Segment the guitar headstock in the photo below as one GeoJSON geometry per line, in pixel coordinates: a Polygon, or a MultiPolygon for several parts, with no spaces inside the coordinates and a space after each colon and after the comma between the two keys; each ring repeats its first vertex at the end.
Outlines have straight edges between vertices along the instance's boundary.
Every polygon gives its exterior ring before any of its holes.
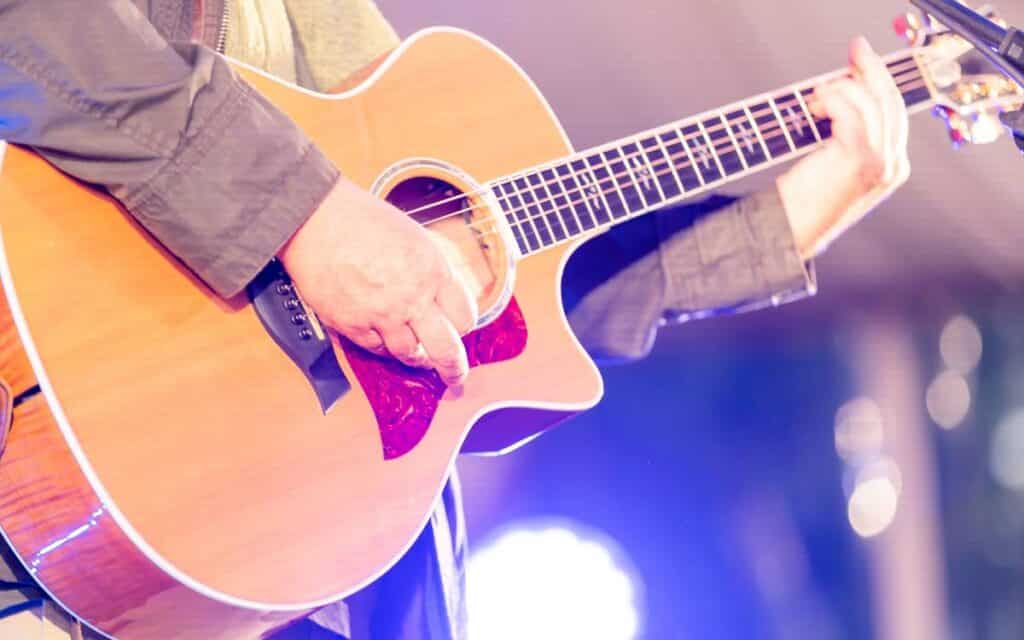
{"type": "MultiPolygon", "coordinates": [[[[958,147],[964,144],[984,144],[996,141],[1005,130],[1000,120],[1000,114],[1024,109],[1024,91],[1013,82],[989,66],[969,42],[954,33],[927,13],[911,12],[894,20],[894,29],[913,46],[930,92],[935,103],[934,114],[946,121],[953,144],[958,147]]],[[[976,10],[999,23],[1004,24],[989,5],[976,10]]]]}

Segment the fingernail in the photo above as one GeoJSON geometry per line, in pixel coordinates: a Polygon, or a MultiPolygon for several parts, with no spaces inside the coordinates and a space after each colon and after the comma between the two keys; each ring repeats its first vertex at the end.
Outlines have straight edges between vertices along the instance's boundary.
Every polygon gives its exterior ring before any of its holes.
{"type": "Polygon", "coordinates": [[[460,387],[464,383],[466,378],[467,378],[468,374],[462,374],[457,376],[449,378],[445,380],[446,385],[450,387],[460,387]]]}
{"type": "Polygon", "coordinates": [[[858,38],[861,46],[865,52],[870,54],[874,54],[875,52],[869,40],[864,36],[859,36],[858,38]]]}

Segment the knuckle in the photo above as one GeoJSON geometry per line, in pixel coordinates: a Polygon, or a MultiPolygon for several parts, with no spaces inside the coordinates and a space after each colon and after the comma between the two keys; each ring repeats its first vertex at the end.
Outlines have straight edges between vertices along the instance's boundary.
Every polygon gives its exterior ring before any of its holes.
{"type": "Polygon", "coordinates": [[[392,353],[395,357],[404,363],[411,366],[416,366],[422,363],[423,359],[418,353],[415,348],[403,348],[400,353],[392,353]]]}
{"type": "Polygon", "coordinates": [[[464,370],[466,367],[461,358],[453,354],[444,354],[434,359],[438,368],[446,371],[457,372],[464,370]]]}
{"type": "Polygon", "coordinates": [[[380,319],[381,323],[385,326],[397,327],[406,325],[411,317],[411,311],[412,307],[408,304],[394,307],[383,312],[380,319]]]}
{"type": "Polygon", "coordinates": [[[866,156],[862,162],[860,174],[862,180],[867,186],[872,187],[876,186],[885,180],[887,167],[884,158],[878,155],[873,153],[866,156]]]}

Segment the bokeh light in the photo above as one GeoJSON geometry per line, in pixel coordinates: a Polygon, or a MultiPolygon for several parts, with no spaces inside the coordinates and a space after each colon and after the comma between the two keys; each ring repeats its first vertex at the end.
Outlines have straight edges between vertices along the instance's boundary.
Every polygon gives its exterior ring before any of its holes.
{"type": "Polygon", "coordinates": [[[873,456],[881,449],[884,443],[884,430],[881,410],[875,401],[867,397],[858,397],[845,404],[837,411],[835,421],[835,444],[837,452],[845,461],[852,462],[861,458],[873,456]]]}
{"type": "Polygon", "coordinates": [[[996,482],[1007,489],[1024,492],[1024,409],[1018,409],[1010,414],[999,423],[994,430],[991,443],[990,468],[992,475],[996,482]]]}
{"type": "Polygon", "coordinates": [[[969,374],[976,368],[981,359],[983,348],[983,342],[981,333],[976,323],[965,315],[957,315],[947,322],[940,336],[940,352],[947,367],[963,375],[969,374]]]}
{"type": "Polygon", "coordinates": [[[577,533],[578,527],[565,525],[536,528],[524,525],[511,529],[473,555],[468,564],[468,581],[469,636],[475,640],[563,640],[567,638],[585,638],[589,640],[633,640],[640,631],[640,586],[632,570],[626,568],[624,557],[612,542],[592,533],[577,533]]]}
{"type": "Polygon", "coordinates": [[[853,491],[849,498],[847,511],[850,525],[859,536],[866,538],[877,536],[886,530],[893,522],[897,513],[902,486],[902,476],[896,463],[889,459],[883,458],[865,467],[860,471],[853,491]]]}
{"type": "Polygon", "coordinates": [[[971,406],[971,393],[969,384],[960,373],[950,370],[939,374],[928,387],[926,394],[926,404],[929,415],[934,422],[945,429],[952,429],[961,424],[968,414],[971,406]]]}

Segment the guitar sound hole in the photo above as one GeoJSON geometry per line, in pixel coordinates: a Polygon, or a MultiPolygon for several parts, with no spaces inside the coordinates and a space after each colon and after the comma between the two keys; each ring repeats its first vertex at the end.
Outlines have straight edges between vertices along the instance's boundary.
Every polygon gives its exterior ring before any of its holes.
{"type": "Polygon", "coordinates": [[[496,221],[495,214],[483,199],[472,197],[450,182],[431,176],[417,176],[399,182],[386,196],[386,200],[398,208],[409,213],[411,218],[425,227],[450,264],[454,272],[461,278],[476,299],[482,318],[503,302],[502,296],[509,273],[510,255],[496,221]]]}

